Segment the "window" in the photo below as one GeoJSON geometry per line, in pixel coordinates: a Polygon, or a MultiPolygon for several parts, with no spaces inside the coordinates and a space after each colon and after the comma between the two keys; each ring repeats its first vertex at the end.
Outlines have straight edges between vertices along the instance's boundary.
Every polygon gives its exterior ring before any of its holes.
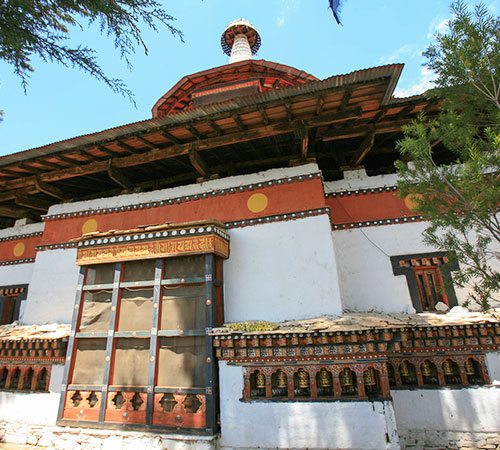
{"type": "MultiPolygon", "coordinates": [[[[107,262],[83,266],[80,275],[81,284],[78,291],[65,371],[65,395],[61,402],[59,423],[95,426],[148,427],[208,433],[215,433],[217,408],[216,395],[216,368],[212,345],[212,337],[207,335],[206,330],[222,323],[222,259],[216,250],[208,248],[205,253],[170,256],[161,252],[159,258],[107,262]]],[[[160,246],[150,244],[138,246],[142,256],[153,255],[160,246]]],[[[126,250],[118,246],[108,254],[115,255],[126,250]]],[[[199,227],[194,230],[207,235],[207,229],[199,227]]],[[[96,249],[102,255],[110,249],[96,249]]],[[[162,250],[175,248],[165,244],[162,250]]],[[[78,256],[85,259],[86,252],[78,256]]]]}
{"type": "Polygon", "coordinates": [[[435,311],[437,303],[442,302],[450,308],[458,304],[454,290],[451,284],[451,271],[459,269],[457,264],[450,264],[447,253],[441,252],[427,254],[420,254],[393,256],[391,260],[394,275],[404,275],[406,276],[411,299],[414,307],[417,312],[430,311],[435,311]]]}
{"type": "Polygon", "coordinates": [[[27,290],[27,285],[17,285],[15,286],[8,286],[0,287],[0,325],[12,323],[18,320],[19,316],[21,301],[26,300],[27,290]]]}

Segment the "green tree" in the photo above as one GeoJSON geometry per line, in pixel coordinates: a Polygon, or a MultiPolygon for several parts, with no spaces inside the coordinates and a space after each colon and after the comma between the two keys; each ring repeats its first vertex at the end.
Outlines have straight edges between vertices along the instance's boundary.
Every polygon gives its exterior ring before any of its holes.
{"type": "Polygon", "coordinates": [[[405,162],[409,160],[411,165],[399,160],[396,165],[400,178],[398,184],[400,196],[413,195],[417,205],[415,210],[431,223],[424,233],[425,242],[437,248],[450,251],[458,260],[461,269],[453,275],[457,286],[470,288],[469,302],[478,303],[484,311],[497,305],[500,288],[500,222],[497,214],[500,202],[500,18],[491,15],[482,3],[471,12],[462,0],[451,5],[452,14],[447,33],[435,35],[436,42],[423,54],[427,59],[426,65],[436,73],[435,88],[425,94],[441,102],[440,112],[437,118],[429,119],[423,116],[404,128],[404,139],[397,144],[405,162]],[[447,164],[443,164],[443,151],[447,156],[447,164]]]}
{"type": "Polygon", "coordinates": [[[0,58],[12,66],[14,71],[20,78],[25,89],[30,73],[34,70],[30,59],[35,55],[48,62],[54,62],[79,68],[107,85],[114,91],[131,98],[131,93],[121,80],[112,78],[106,75],[98,63],[95,50],[81,45],[73,46],[68,45],[71,27],[81,27],[97,23],[100,28],[101,33],[113,39],[115,47],[127,64],[130,65],[129,56],[134,52],[136,47],[142,47],[147,54],[147,47],[141,35],[140,24],[145,24],[156,31],[159,24],[163,24],[174,34],[182,38],[182,33],[171,25],[174,18],[165,12],[160,3],[155,0],[0,0],[0,58]]]}

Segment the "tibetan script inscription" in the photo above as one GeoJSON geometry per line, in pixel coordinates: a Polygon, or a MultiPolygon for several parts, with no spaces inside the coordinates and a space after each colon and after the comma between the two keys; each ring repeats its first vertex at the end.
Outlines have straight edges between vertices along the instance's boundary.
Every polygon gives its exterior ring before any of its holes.
{"type": "Polygon", "coordinates": [[[77,265],[85,265],[109,262],[115,262],[128,260],[143,259],[194,254],[214,253],[225,258],[229,256],[229,246],[227,241],[216,235],[207,235],[170,239],[112,245],[87,248],[79,248],[77,254],[77,265]]]}

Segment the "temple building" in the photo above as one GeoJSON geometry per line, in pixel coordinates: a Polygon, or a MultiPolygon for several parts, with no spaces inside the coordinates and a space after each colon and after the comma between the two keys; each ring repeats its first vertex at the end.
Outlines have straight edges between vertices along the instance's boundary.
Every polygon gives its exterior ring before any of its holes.
{"type": "MultiPolygon", "coordinates": [[[[395,144],[402,136],[401,127],[423,112],[432,117],[440,106],[421,95],[401,99],[392,96],[404,65],[395,63],[320,80],[302,70],[254,58],[262,42],[258,30],[242,18],[228,25],[221,38],[222,49],[230,58],[228,64],[185,76],[154,104],[150,119],[0,157],[0,442],[36,444],[55,449],[346,449],[496,448],[500,443],[500,321],[494,316],[463,309],[467,291],[454,289],[449,279],[456,267],[447,253],[424,245],[421,234],[428,224],[412,210],[415,199],[398,197],[393,162],[400,157],[395,144]]],[[[449,163],[453,157],[438,143],[434,149],[438,162],[449,163]]]]}

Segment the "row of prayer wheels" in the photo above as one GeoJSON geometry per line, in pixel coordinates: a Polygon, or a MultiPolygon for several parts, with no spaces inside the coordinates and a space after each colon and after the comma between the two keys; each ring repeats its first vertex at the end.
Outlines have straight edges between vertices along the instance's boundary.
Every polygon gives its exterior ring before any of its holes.
{"type": "MultiPolygon", "coordinates": [[[[350,368],[346,368],[339,374],[339,380],[342,388],[347,388],[352,387],[355,383],[355,374],[350,368]]],[[[331,388],[333,385],[332,375],[327,369],[323,368],[319,371],[317,378],[317,384],[319,388],[331,388]]],[[[309,375],[302,367],[296,373],[296,387],[300,389],[308,389],[310,384],[309,375]]],[[[377,384],[376,374],[374,368],[369,368],[363,373],[363,378],[365,386],[376,386],[377,384]]],[[[276,372],[276,387],[280,389],[286,389],[288,386],[288,379],[286,375],[281,369],[276,372]]],[[[255,388],[260,389],[265,389],[266,385],[266,380],[264,374],[259,371],[255,371],[255,388]]]]}

